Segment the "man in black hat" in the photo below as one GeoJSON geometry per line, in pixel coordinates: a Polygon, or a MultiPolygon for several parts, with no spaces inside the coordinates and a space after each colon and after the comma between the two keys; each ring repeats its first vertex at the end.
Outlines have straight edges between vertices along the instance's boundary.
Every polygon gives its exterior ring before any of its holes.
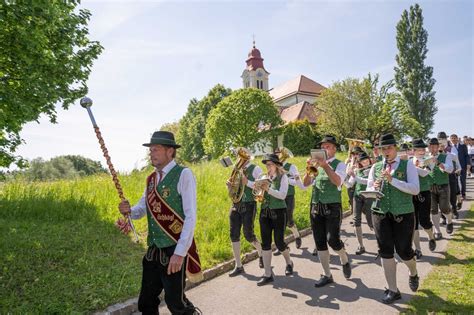
{"type": "MultiPolygon", "coordinates": [[[[365,153],[365,151],[359,146],[354,146],[351,151],[349,157],[347,158],[345,162],[346,166],[346,174],[352,169],[356,168],[358,158],[360,154],[365,153]]],[[[354,211],[354,204],[353,204],[355,188],[354,186],[350,187],[347,187],[347,191],[349,202],[350,210],[352,214],[354,211]]]]}
{"type": "Polygon", "coordinates": [[[148,220],[148,250],[143,259],[143,269],[141,289],[138,302],[138,309],[144,314],[159,314],[158,307],[160,303],[159,295],[164,289],[166,304],[172,314],[197,314],[198,310],[186,297],[184,291],[186,275],[193,282],[199,281],[202,277],[199,260],[193,236],[196,223],[196,212],[197,208],[196,195],[196,182],[192,171],[188,168],[182,167],[175,162],[176,150],[181,146],[175,143],[174,135],[170,132],[164,131],[158,131],[152,134],[150,142],[142,145],[149,147],[151,163],[156,169],[148,178],[145,192],[136,206],[132,207],[127,199],[118,204],[120,212],[125,215],[131,215],[131,219],[138,219],[146,215],[148,220]]]}
{"type": "MultiPolygon", "coordinates": [[[[437,240],[442,238],[440,227],[440,216],[439,209],[444,214],[448,223],[446,229],[447,233],[450,234],[453,232],[452,216],[452,210],[450,204],[450,196],[449,175],[453,170],[452,155],[444,152],[444,142],[440,143],[439,139],[435,138],[432,138],[429,143],[429,150],[432,160],[429,166],[431,170],[430,176],[431,178],[431,211],[432,219],[435,231],[434,236],[437,240]]],[[[445,139],[441,138],[442,142],[445,139]]]]}
{"type": "Polygon", "coordinates": [[[319,257],[324,273],[315,284],[316,287],[321,287],[334,281],[330,270],[328,244],[339,255],[345,278],[350,278],[351,274],[351,268],[348,257],[340,237],[340,232],[342,215],[341,194],[341,188],[346,176],[346,165],[335,157],[338,145],[334,136],[327,135],[316,145],[326,152],[327,158],[309,159],[307,162],[309,166],[317,167],[318,173],[314,178],[307,172],[304,177],[303,182],[305,187],[313,185],[311,204],[311,224],[314,238],[319,257]]]}
{"type": "Polygon", "coordinates": [[[416,291],[419,284],[419,279],[416,266],[415,254],[412,247],[412,242],[415,222],[412,196],[419,194],[419,180],[415,166],[406,160],[402,160],[397,154],[397,143],[393,135],[387,134],[380,137],[380,145],[384,159],[374,164],[370,170],[367,189],[382,192],[383,196],[372,203],[372,218],[380,256],[382,257],[382,264],[388,287],[382,299],[383,303],[390,304],[402,297],[397,287],[396,274],[396,262],[394,258],[394,248],[409,270],[409,286],[412,291],[416,291]]]}
{"type": "MultiPolygon", "coordinates": [[[[234,277],[245,272],[241,259],[241,252],[240,235],[242,228],[245,239],[252,244],[257,251],[259,258],[259,267],[263,269],[262,247],[255,234],[254,229],[254,223],[257,210],[257,206],[252,191],[255,180],[262,174],[262,170],[259,166],[252,163],[249,159],[242,167],[244,175],[243,178],[244,190],[241,201],[232,204],[229,217],[230,225],[230,237],[232,244],[232,249],[235,261],[235,268],[227,275],[234,277]]],[[[250,157],[250,153],[246,148],[241,148],[241,150],[246,150],[250,157]]],[[[228,180],[227,185],[229,190],[231,184],[228,180]]]]}
{"type": "Polygon", "coordinates": [[[424,143],[423,139],[414,139],[413,142],[414,155],[412,159],[418,173],[420,185],[420,193],[412,198],[415,209],[415,228],[413,241],[415,245],[415,253],[418,260],[422,257],[421,247],[419,233],[419,225],[427,232],[429,239],[429,250],[434,251],[436,247],[433,231],[433,225],[430,218],[431,202],[431,179],[426,156],[426,149],[428,146],[424,143]]]}

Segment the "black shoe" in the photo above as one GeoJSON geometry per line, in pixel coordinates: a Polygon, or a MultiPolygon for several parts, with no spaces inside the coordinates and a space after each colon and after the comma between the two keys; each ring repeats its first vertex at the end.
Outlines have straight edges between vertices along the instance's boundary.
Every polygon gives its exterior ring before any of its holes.
{"type": "Polygon", "coordinates": [[[326,285],[334,282],[333,279],[332,274],[330,277],[324,276],[326,275],[321,275],[321,278],[315,282],[314,286],[317,287],[322,287],[326,285]]]}
{"type": "Polygon", "coordinates": [[[415,252],[416,260],[420,260],[422,256],[422,254],[421,250],[416,249],[415,252]]]}
{"type": "Polygon", "coordinates": [[[260,268],[264,268],[263,259],[263,257],[259,257],[259,266],[260,268]]]}
{"type": "Polygon", "coordinates": [[[287,265],[285,271],[285,275],[288,276],[293,274],[293,261],[292,263],[287,265]]]}
{"type": "Polygon", "coordinates": [[[281,253],[278,249],[274,251],[273,254],[274,256],[278,256],[282,254],[281,253]]]}
{"type": "Polygon", "coordinates": [[[296,248],[299,249],[301,247],[302,243],[301,237],[297,237],[295,240],[296,248]]]}
{"type": "Polygon", "coordinates": [[[366,251],[365,252],[365,247],[361,246],[360,245],[355,253],[356,255],[360,255],[365,253],[366,251]]]}
{"type": "Polygon", "coordinates": [[[262,286],[274,281],[274,279],[273,274],[269,277],[262,276],[262,278],[257,282],[257,286],[262,286]]]}
{"type": "Polygon", "coordinates": [[[434,233],[434,236],[435,240],[441,240],[442,238],[442,234],[440,233],[434,233]]]}
{"type": "Polygon", "coordinates": [[[239,275],[243,273],[244,273],[244,269],[243,266],[241,267],[235,267],[229,274],[228,273],[229,277],[234,277],[239,275]]]}
{"type": "Polygon", "coordinates": [[[314,256],[318,256],[318,252],[316,248],[313,250],[312,256],[313,255],[314,256]]]}
{"type": "Polygon", "coordinates": [[[401,295],[398,289],[397,292],[394,292],[387,289],[384,293],[384,297],[382,298],[382,302],[385,304],[391,304],[395,301],[401,299],[401,295]]]}
{"type": "Polygon", "coordinates": [[[436,242],[433,238],[432,240],[429,240],[429,247],[430,251],[432,251],[433,252],[436,248],[436,242]]]}
{"type": "Polygon", "coordinates": [[[446,231],[448,234],[452,234],[453,232],[453,223],[449,223],[451,224],[447,224],[446,231]]]}
{"type": "Polygon", "coordinates": [[[345,263],[347,264],[342,265],[343,269],[343,274],[346,279],[350,278],[351,274],[351,266],[349,262],[345,263]]]}
{"type": "Polygon", "coordinates": [[[419,284],[419,276],[417,275],[413,276],[409,276],[409,286],[412,291],[415,292],[417,291],[419,284]]]}

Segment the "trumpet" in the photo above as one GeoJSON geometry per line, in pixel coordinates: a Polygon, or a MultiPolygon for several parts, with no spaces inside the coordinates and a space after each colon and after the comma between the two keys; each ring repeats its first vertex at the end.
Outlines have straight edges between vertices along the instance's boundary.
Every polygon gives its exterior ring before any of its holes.
{"type": "Polygon", "coordinates": [[[266,189],[269,187],[272,181],[270,177],[266,174],[261,174],[257,179],[254,184],[254,186],[252,190],[252,193],[256,202],[263,202],[266,189]]]}
{"type": "Polygon", "coordinates": [[[318,170],[319,164],[317,161],[306,166],[306,172],[309,176],[314,177],[318,176],[319,171],[318,170]]]}

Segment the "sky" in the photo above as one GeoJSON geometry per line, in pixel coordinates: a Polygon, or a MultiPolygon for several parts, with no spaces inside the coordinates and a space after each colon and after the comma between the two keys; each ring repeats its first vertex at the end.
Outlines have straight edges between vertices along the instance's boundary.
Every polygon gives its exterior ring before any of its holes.
{"type": "MultiPolygon", "coordinates": [[[[125,172],[144,165],[147,151],[142,145],[150,139],[151,134],[165,123],[177,121],[183,116],[191,99],[204,97],[212,87],[220,83],[235,90],[242,87],[241,76],[254,34],[257,48],[261,51],[265,67],[270,73],[268,86],[273,87],[302,74],[325,86],[348,77],[360,78],[370,73],[379,73],[382,84],[393,78],[396,53],[396,27],[402,12],[415,2],[408,1],[135,1],[101,1],[83,0],[80,7],[90,10],[92,16],[89,25],[90,39],[99,41],[106,48],[95,62],[88,82],[89,96],[94,102],[92,109],[116,169],[125,172]]],[[[474,136],[473,1],[420,1],[424,18],[424,27],[429,32],[426,64],[434,67],[435,89],[438,109],[433,132],[441,131],[474,136]]],[[[59,155],[78,154],[105,163],[86,111],[78,103],[65,111],[58,106],[58,124],[51,124],[45,117],[26,125],[21,133],[26,142],[16,152],[28,160],[38,157],[46,159],[59,155]]]]}

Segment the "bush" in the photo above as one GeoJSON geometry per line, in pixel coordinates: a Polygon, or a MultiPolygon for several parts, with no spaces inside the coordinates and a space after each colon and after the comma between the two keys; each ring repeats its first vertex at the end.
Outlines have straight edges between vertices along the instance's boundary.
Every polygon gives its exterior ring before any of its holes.
{"type": "Polygon", "coordinates": [[[320,137],[315,128],[307,120],[302,121],[298,121],[292,122],[286,125],[283,129],[283,145],[287,148],[291,150],[294,155],[301,155],[306,156],[309,154],[310,150],[314,148],[315,144],[319,139],[320,137]]]}

